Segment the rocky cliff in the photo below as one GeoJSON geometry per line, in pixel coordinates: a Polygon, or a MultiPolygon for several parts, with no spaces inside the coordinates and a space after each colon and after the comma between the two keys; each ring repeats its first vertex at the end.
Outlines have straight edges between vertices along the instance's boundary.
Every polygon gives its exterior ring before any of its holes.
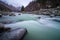
{"type": "Polygon", "coordinates": [[[30,2],[26,8],[25,7],[25,11],[33,11],[41,9],[40,8],[40,4],[35,2],[30,2]]]}
{"type": "MultiPolygon", "coordinates": [[[[26,8],[25,7],[25,11],[34,11],[42,9],[46,9],[53,8],[57,7],[60,3],[55,1],[50,0],[52,1],[47,1],[43,3],[41,3],[34,1],[30,2],[26,8]]],[[[39,0],[39,1],[40,1],[41,0],[39,0]]]]}

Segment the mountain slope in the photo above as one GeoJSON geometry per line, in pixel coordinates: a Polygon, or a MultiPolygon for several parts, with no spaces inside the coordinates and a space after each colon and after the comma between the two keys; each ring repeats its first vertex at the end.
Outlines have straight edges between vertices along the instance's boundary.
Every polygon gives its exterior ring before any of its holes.
{"type": "Polygon", "coordinates": [[[0,11],[16,11],[14,12],[20,11],[20,9],[13,7],[15,6],[9,5],[1,1],[0,2],[0,11]]]}

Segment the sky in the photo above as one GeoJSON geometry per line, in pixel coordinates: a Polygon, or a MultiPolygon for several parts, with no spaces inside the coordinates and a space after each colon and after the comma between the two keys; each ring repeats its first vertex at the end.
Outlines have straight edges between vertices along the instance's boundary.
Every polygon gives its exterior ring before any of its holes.
{"type": "Polygon", "coordinates": [[[12,5],[16,7],[19,7],[23,5],[25,7],[33,0],[0,0],[7,3],[10,5],[12,5]]]}

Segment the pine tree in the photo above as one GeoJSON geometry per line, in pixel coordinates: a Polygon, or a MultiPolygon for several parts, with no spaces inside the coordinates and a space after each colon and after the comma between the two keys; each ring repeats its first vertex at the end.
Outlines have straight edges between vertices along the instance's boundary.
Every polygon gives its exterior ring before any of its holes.
{"type": "Polygon", "coordinates": [[[22,6],[21,9],[21,11],[24,11],[24,6],[22,6]]]}

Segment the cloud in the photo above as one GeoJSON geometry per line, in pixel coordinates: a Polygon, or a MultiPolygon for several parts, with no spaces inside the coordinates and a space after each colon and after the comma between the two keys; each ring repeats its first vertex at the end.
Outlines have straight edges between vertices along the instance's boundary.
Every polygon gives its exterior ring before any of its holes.
{"type": "Polygon", "coordinates": [[[32,0],[1,0],[7,3],[16,7],[22,6],[22,4],[25,8],[32,0]]]}

